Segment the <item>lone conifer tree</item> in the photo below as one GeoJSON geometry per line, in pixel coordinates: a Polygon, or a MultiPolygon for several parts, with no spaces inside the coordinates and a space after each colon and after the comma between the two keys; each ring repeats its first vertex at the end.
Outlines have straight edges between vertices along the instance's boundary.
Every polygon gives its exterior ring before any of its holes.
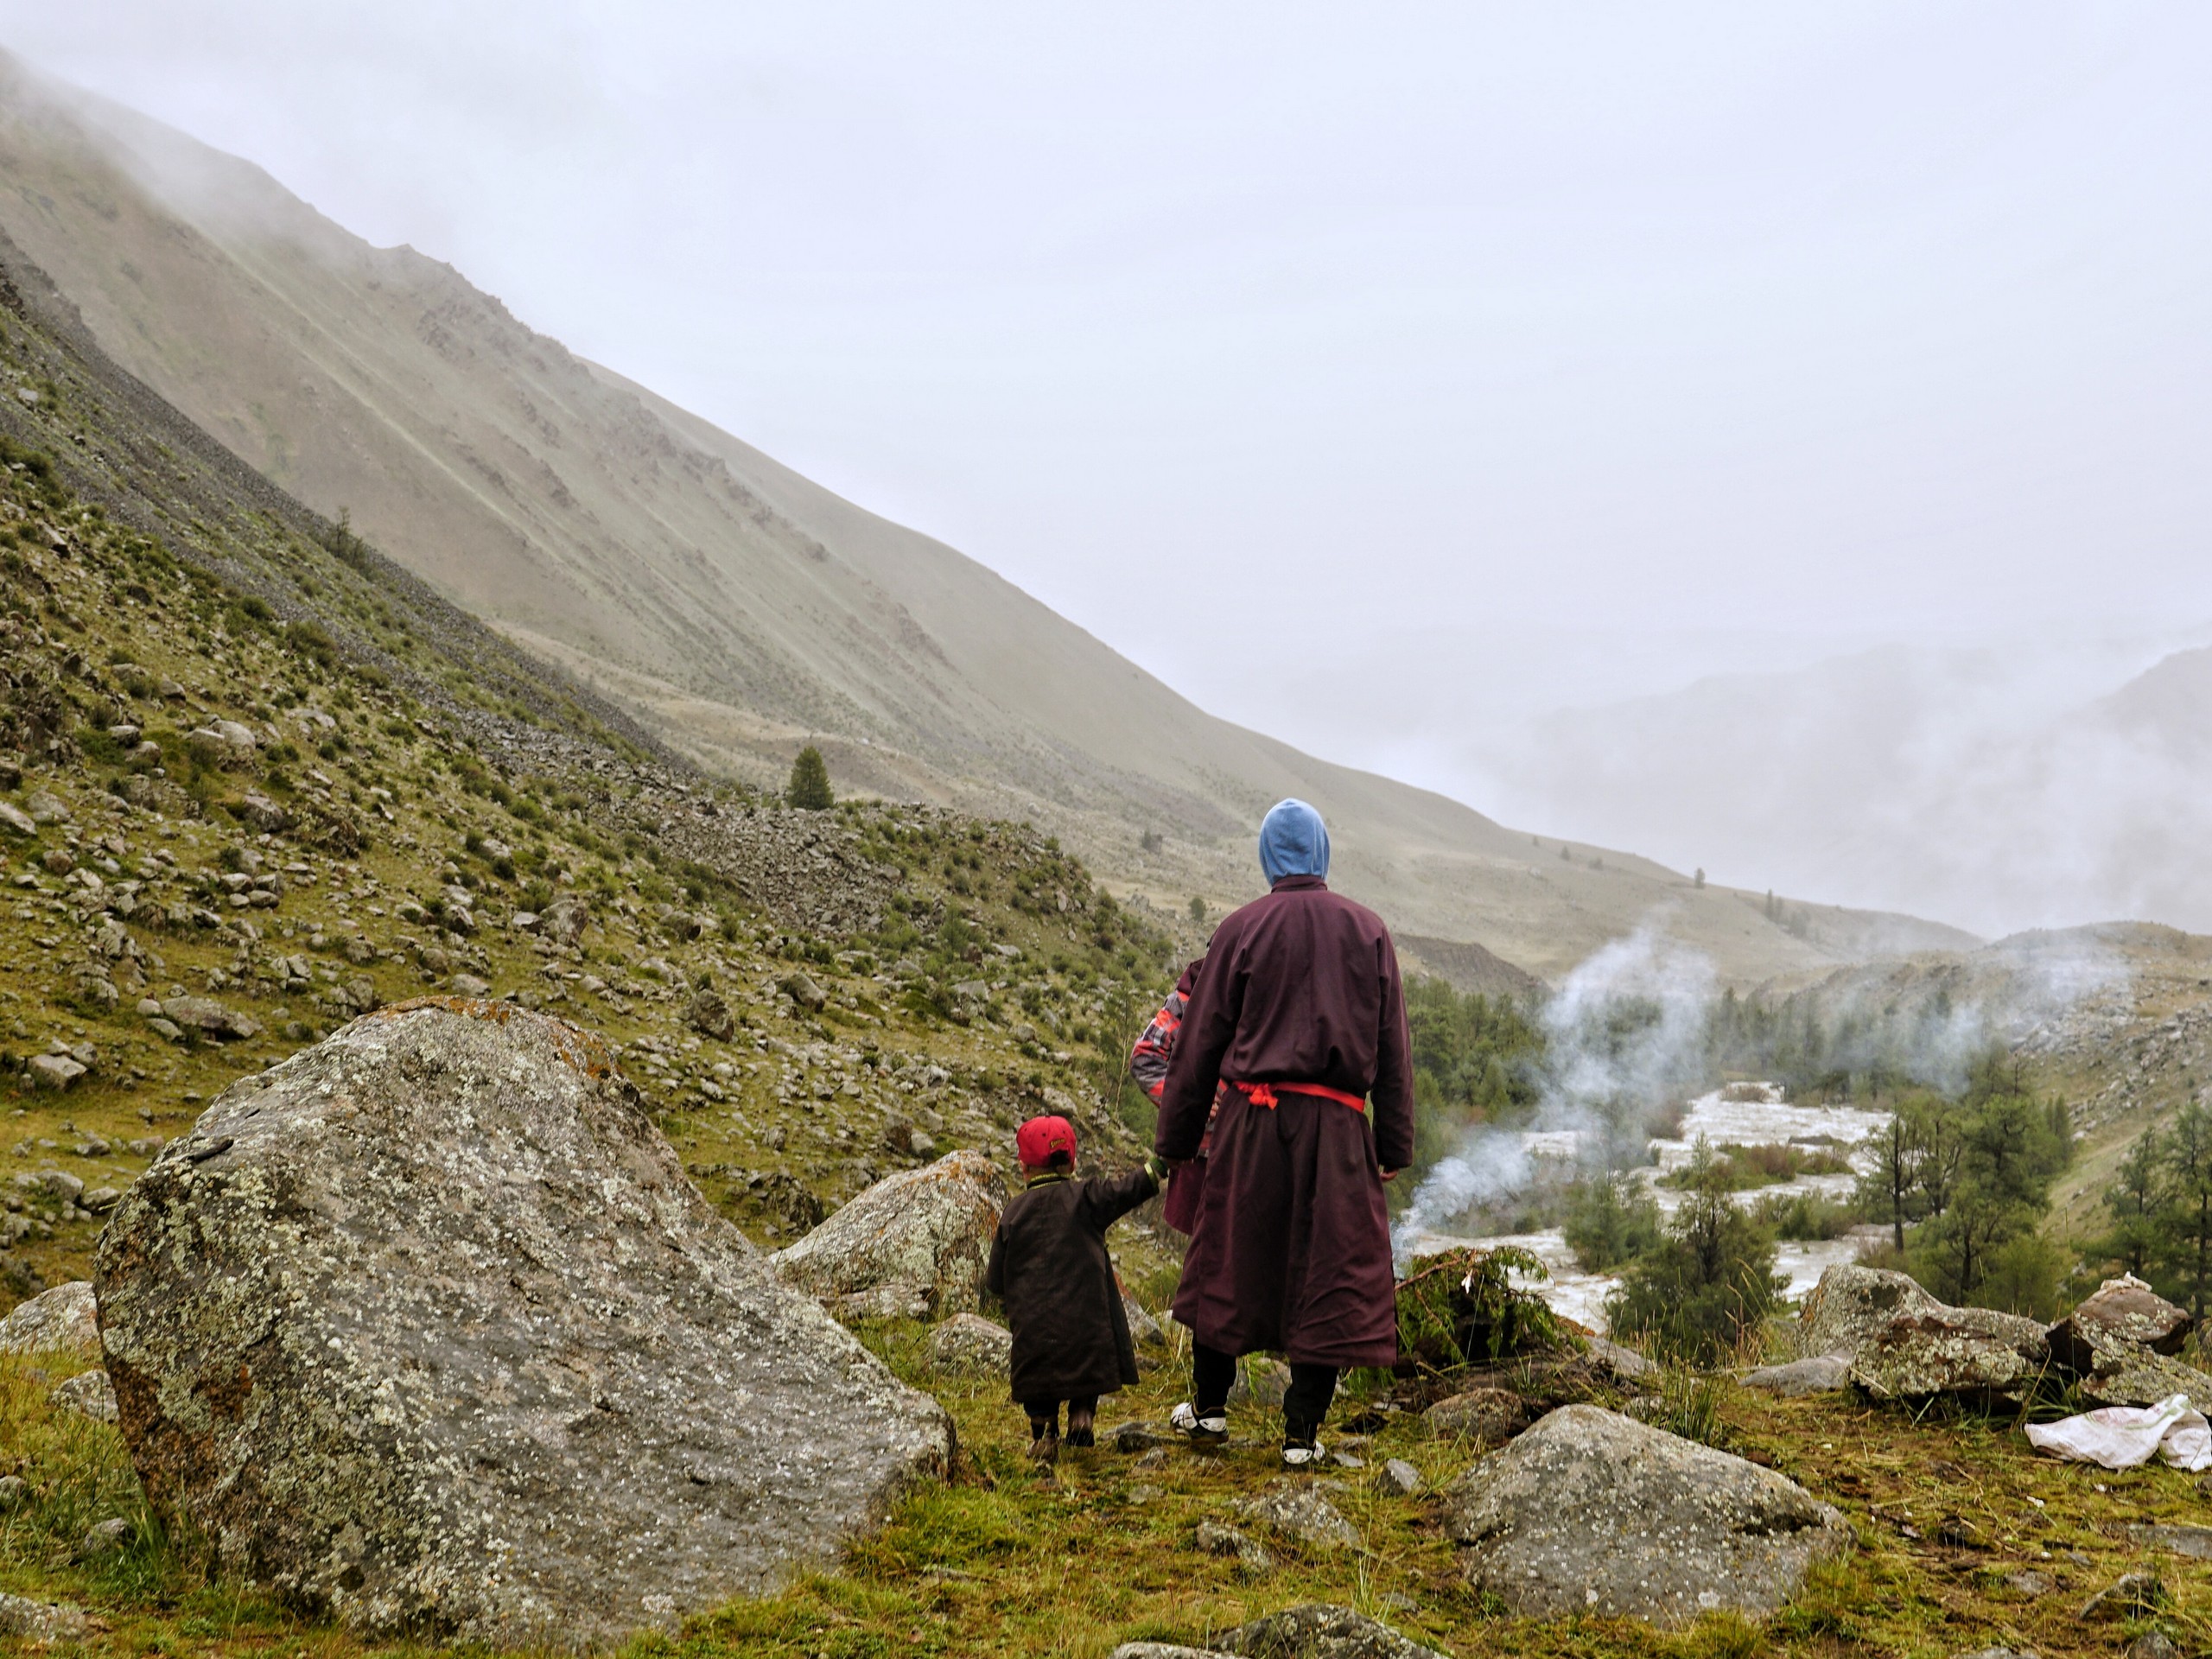
{"type": "Polygon", "coordinates": [[[833,806],[835,799],[823,760],[817,748],[811,745],[804,747],[793,763],[785,795],[790,806],[808,810],[823,810],[833,806]]]}

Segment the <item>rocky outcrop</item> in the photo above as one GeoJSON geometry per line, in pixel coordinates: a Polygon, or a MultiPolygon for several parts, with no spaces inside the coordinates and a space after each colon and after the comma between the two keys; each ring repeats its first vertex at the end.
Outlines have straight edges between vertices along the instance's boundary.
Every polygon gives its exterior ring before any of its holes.
{"type": "Polygon", "coordinates": [[[1936,1306],[1932,1310],[1897,1314],[1860,1342],[1848,1375],[1853,1384],[1875,1401],[1915,1402],[1946,1394],[1985,1402],[2022,1402],[2050,1374],[2050,1355],[2043,1325],[2031,1319],[1983,1308],[1936,1306]]]}
{"type": "Polygon", "coordinates": [[[386,1008],[226,1092],[119,1204],[102,1240],[96,1279],[110,1371],[134,1462],[155,1504],[211,1538],[226,1567],[365,1634],[431,1634],[498,1645],[605,1643],[826,1564],[913,1478],[946,1465],[950,1424],[933,1402],[904,1387],[811,1300],[788,1287],[699,1194],[598,1041],[567,1024],[508,1007],[435,1001],[386,1008]]]}
{"type": "Polygon", "coordinates": [[[848,1318],[937,1317],[977,1308],[993,1232],[1003,1206],[1003,1185],[995,1166],[981,1153],[961,1149],[925,1167],[894,1174],[861,1192],[801,1239],[772,1258],[785,1281],[822,1299],[835,1313],[848,1318]]]}
{"type": "Polygon", "coordinates": [[[1853,1538],[1844,1517],[1781,1474],[1596,1407],[1575,1405],[1553,1411],[1516,1440],[1473,1465],[1446,1491],[1447,1531],[1463,1547],[1467,1580],[1478,1590],[1496,1594],[1516,1614],[1538,1617],[1585,1613],[1639,1618],[1665,1628],[1687,1624],[1705,1611],[1732,1608],[1756,1618],[1775,1611],[1797,1591],[1811,1565],[1846,1552],[1853,1538]]]}
{"type": "Polygon", "coordinates": [[[2109,1347],[2096,1353],[2090,1369],[2079,1378],[2079,1390],[2085,1400],[2098,1407],[2154,1405],[2177,1394],[2187,1395],[2193,1408],[2212,1414],[2212,1376],[2174,1359],[2141,1349],[2109,1347]]]}
{"type": "Polygon", "coordinates": [[[2067,1317],[2050,1327],[2047,1336],[2053,1356],[2069,1370],[2087,1372],[2095,1368],[2101,1357],[2139,1351],[2171,1357],[2180,1354],[2194,1323],[2188,1312],[2160,1297],[2148,1285],[2131,1275],[2107,1281],[2067,1317]]]}
{"type": "Polygon", "coordinates": [[[1866,1339],[1899,1315],[1930,1313],[1945,1306],[1906,1274],[1850,1263],[1828,1268],[1802,1304],[1799,1323],[1799,1350],[1804,1355],[1844,1354],[1853,1357],[1866,1339]]]}
{"type": "Polygon", "coordinates": [[[59,1285],[16,1306],[0,1323],[0,1352],[22,1353],[43,1351],[60,1351],[96,1356],[100,1347],[94,1289],[91,1281],[78,1281],[59,1285]]]}

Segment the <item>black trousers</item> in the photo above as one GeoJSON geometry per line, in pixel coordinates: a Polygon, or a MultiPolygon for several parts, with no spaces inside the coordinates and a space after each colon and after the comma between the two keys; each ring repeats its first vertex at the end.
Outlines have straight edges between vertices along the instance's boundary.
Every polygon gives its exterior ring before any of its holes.
{"type": "MultiPolygon", "coordinates": [[[[1291,1381],[1286,1391],[1283,1407],[1287,1426],[1312,1433],[1325,1420],[1339,1376],[1336,1367],[1294,1362],[1290,1365],[1291,1381]]],[[[1203,1415],[1224,1410],[1236,1378],[1236,1357],[1195,1342],[1193,1347],[1193,1407],[1203,1415]]]]}
{"type": "MultiPolygon", "coordinates": [[[[1023,1402],[1023,1408],[1033,1425],[1050,1425],[1057,1433],[1061,1402],[1056,1400],[1023,1402]]],[[[1067,1402],[1070,1417],[1084,1413],[1096,1414],[1098,1395],[1075,1397],[1067,1402]]]]}

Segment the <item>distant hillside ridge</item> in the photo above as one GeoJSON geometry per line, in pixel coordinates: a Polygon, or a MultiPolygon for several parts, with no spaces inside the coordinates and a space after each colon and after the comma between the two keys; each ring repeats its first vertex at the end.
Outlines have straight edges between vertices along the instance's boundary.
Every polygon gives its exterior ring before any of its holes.
{"type": "Polygon", "coordinates": [[[1557,976],[1620,933],[1652,924],[1704,951],[1732,982],[1818,969],[1881,949],[1959,946],[1967,936],[1906,918],[1826,912],[1809,928],[1640,857],[1529,837],[1444,797],[1322,760],[1211,716],[976,561],[826,492],[733,437],[531,329],[448,267],[405,249],[374,250],[298,200],[261,170],[117,106],[55,86],[6,60],[0,86],[0,223],[68,296],[105,351],[253,468],[333,519],[344,509],[361,534],[436,591],[628,711],[661,741],[717,772],[758,785],[775,782],[802,741],[821,746],[840,788],[1035,822],[1058,835],[1122,892],[1178,910],[1194,895],[1219,908],[1258,890],[1249,837],[1268,804],[1292,793],[1315,802],[1332,823],[1337,884],[1410,932],[1484,944],[1536,974],[1557,976]]]}

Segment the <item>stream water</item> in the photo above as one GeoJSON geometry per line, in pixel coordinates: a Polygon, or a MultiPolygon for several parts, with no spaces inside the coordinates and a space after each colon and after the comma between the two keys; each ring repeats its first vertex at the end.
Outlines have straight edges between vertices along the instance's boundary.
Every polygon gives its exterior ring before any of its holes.
{"type": "MultiPolygon", "coordinates": [[[[1678,1137],[1649,1141],[1651,1161],[1632,1172],[1632,1177],[1670,1217],[1687,1194],[1657,1184],[1660,1176],[1688,1162],[1700,1136],[1715,1147],[1788,1144],[1837,1151],[1861,1173],[1874,1162],[1870,1140],[1890,1123],[1890,1114],[1832,1106],[1803,1106],[1789,1103],[1778,1085],[1736,1084],[1693,1100],[1683,1116],[1678,1137]]],[[[1606,1329],[1603,1303],[1620,1282],[1618,1275],[1582,1271],[1559,1230],[1474,1237],[1440,1229],[1426,1229],[1399,1241],[1408,1255],[1463,1247],[1519,1246],[1545,1263],[1549,1277],[1531,1284],[1555,1310],[1595,1331],[1606,1329]]],[[[1828,1267],[1853,1260],[1885,1235],[1880,1227],[1861,1227],[1835,1240],[1778,1243],[1776,1271],[1788,1279],[1787,1299],[1802,1299],[1828,1267]]],[[[1806,1175],[1733,1195],[1739,1205],[1802,1193],[1835,1200],[1849,1196],[1856,1174],[1806,1175]]],[[[1522,1149],[1534,1165],[1567,1171],[1579,1164],[1581,1148],[1577,1131],[1527,1131],[1521,1135],[1522,1149]]]]}

